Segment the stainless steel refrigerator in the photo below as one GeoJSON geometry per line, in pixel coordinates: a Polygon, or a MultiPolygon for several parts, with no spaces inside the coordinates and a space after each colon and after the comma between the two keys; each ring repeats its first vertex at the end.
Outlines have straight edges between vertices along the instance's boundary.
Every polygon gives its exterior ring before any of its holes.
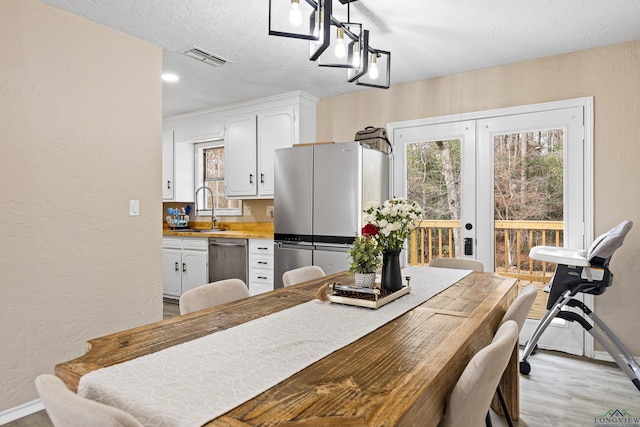
{"type": "Polygon", "coordinates": [[[275,151],[274,237],[275,241],[274,288],[282,287],[282,274],[288,270],[304,266],[317,265],[329,274],[348,269],[349,261],[347,251],[362,226],[362,210],[368,201],[385,201],[389,194],[389,160],[387,154],[364,146],[357,142],[333,144],[319,144],[279,149],[275,151]]]}

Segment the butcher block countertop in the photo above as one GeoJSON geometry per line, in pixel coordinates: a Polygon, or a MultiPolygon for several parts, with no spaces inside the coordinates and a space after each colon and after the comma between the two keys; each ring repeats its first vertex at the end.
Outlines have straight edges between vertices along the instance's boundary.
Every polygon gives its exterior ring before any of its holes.
{"type": "Polygon", "coordinates": [[[210,231],[210,223],[189,223],[190,228],[195,231],[176,231],[172,230],[165,224],[163,230],[163,236],[168,237],[198,237],[207,238],[211,237],[249,239],[274,239],[273,223],[233,223],[225,222],[216,224],[221,231],[210,231]]]}

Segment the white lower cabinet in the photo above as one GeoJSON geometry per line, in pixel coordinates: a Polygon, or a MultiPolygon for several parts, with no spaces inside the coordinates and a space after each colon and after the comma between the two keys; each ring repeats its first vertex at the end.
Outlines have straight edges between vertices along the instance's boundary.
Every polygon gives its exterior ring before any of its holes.
{"type": "Polygon", "coordinates": [[[274,268],[274,241],[267,239],[249,239],[249,279],[248,283],[250,292],[253,295],[274,290],[273,280],[274,268]]]}
{"type": "Polygon", "coordinates": [[[204,238],[185,238],[163,237],[163,260],[162,264],[163,274],[163,292],[165,297],[177,299],[186,291],[208,283],[208,240],[204,238]]]}

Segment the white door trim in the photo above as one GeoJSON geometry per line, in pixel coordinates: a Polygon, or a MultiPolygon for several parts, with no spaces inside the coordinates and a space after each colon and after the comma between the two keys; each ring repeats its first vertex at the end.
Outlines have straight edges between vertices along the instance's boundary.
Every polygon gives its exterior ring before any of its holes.
{"type": "MultiPolygon", "coordinates": [[[[582,107],[584,112],[584,169],[585,179],[583,192],[584,210],[584,239],[588,246],[594,239],[594,120],[593,97],[579,98],[504,108],[418,119],[387,123],[387,130],[392,146],[396,138],[400,138],[402,131],[407,128],[462,121],[483,119],[511,115],[530,113],[576,107],[582,107]]],[[[593,358],[595,354],[593,337],[585,332],[584,337],[584,352],[585,356],[593,358]]],[[[395,174],[393,156],[391,154],[390,188],[394,188],[394,178],[395,174]]],[[[593,295],[585,295],[585,303],[588,307],[593,308],[593,295]]]]}

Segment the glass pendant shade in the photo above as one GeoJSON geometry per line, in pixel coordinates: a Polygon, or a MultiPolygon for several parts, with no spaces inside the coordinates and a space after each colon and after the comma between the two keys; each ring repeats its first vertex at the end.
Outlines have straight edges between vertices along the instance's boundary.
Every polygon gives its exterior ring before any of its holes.
{"type": "Polygon", "coordinates": [[[390,52],[372,49],[369,50],[368,56],[369,68],[367,73],[359,77],[356,82],[357,85],[380,88],[384,88],[386,89],[390,87],[390,52]]]}
{"type": "Polygon", "coordinates": [[[313,17],[320,12],[321,4],[314,1],[300,0],[269,0],[269,35],[271,35],[309,40],[317,40],[318,34],[314,35],[314,26],[313,17]]]}

